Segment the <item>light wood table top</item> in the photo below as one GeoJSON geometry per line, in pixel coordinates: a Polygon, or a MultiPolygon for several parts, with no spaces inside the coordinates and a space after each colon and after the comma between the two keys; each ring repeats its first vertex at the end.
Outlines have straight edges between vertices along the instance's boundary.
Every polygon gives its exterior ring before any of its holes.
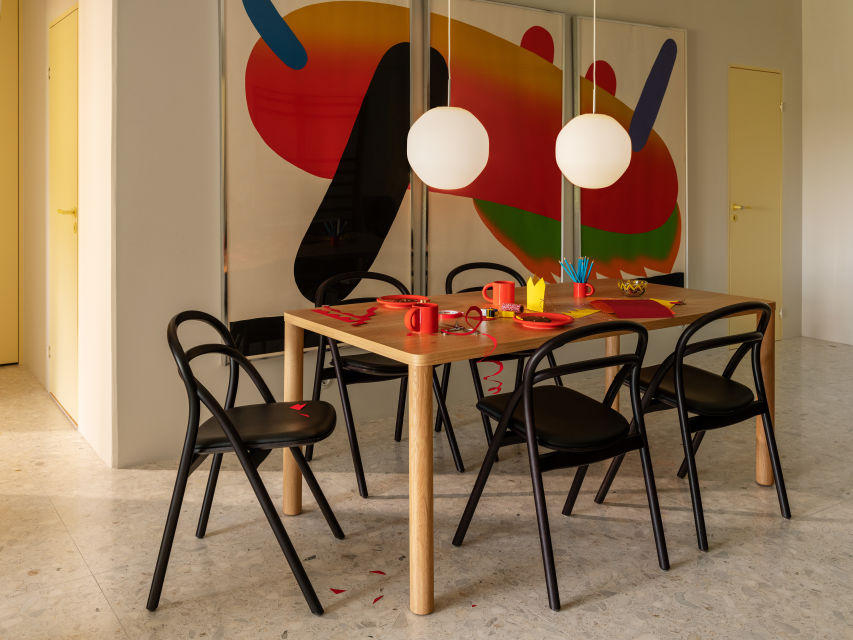
{"type": "MultiPolygon", "coordinates": [[[[306,309],[284,312],[285,322],[410,365],[433,365],[479,357],[490,351],[494,345],[488,337],[481,335],[460,336],[436,334],[428,335],[410,334],[402,322],[406,309],[389,309],[377,303],[360,303],[333,307],[362,315],[370,306],[377,307],[375,315],[359,326],[306,309]]],[[[657,298],[668,300],[683,300],[684,304],[673,307],[674,317],[633,319],[650,330],[688,324],[706,313],[724,306],[752,299],[738,296],[651,284],[641,299],[657,298]]],[[[500,318],[482,323],[480,330],[494,337],[498,347],[491,353],[498,354],[534,348],[560,332],[575,327],[612,321],[616,316],[599,312],[576,320],[571,324],[555,330],[529,330],[508,318],[500,318]]],[[[595,282],[596,296],[578,301],[574,297],[569,283],[547,285],[545,312],[562,312],[589,306],[588,301],[598,298],[624,298],[616,287],[615,280],[600,280],[595,282]]],[[[438,304],[440,309],[455,309],[463,312],[471,306],[486,306],[480,292],[432,296],[429,300],[438,304]]],[[[516,301],[522,303],[526,300],[526,289],[518,287],[516,291],[516,301]]]]}

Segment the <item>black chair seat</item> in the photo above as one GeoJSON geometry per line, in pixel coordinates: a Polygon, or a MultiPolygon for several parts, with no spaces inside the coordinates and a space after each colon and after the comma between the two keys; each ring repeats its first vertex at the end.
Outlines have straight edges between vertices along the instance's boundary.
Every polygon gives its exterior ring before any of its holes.
{"type": "MultiPolygon", "coordinates": [[[[719,415],[728,414],[748,407],[755,399],[753,392],[749,387],[711,372],[685,364],[683,368],[686,408],[690,412],[702,415],[719,415]]],[[[655,395],[656,399],[673,406],[677,405],[674,376],[674,371],[671,367],[662,379],[655,395]]],[[[640,369],[640,386],[643,390],[647,389],[658,369],[657,365],[640,369]]]]}
{"type": "MultiPolygon", "coordinates": [[[[286,446],[295,442],[306,444],[319,441],[329,436],[335,427],[336,415],[334,407],[326,402],[319,401],[306,403],[303,409],[295,410],[287,403],[245,405],[226,410],[225,413],[240,433],[244,444],[249,448],[265,449],[286,446]]],[[[216,419],[212,416],[199,427],[196,442],[196,450],[200,452],[232,450],[231,444],[216,419]]]]}
{"type": "Polygon", "coordinates": [[[342,357],[342,367],[346,370],[377,376],[398,377],[408,375],[408,368],[406,364],[400,362],[375,353],[366,353],[362,354],[350,355],[342,357]]]}
{"type": "MultiPolygon", "coordinates": [[[[542,445],[555,450],[577,450],[593,447],[600,447],[612,441],[624,438],[629,430],[629,423],[620,413],[585,395],[569,388],[556,386],[538,386],[533,389],[535,428],[538,442],[542,445]]],[[[487,397],[477,403],[478,408],[498,421],[512,396],[512,392],[487,397]]],[[[519,403],[512,415],[510,426],[514,431],[524,433],[524,403],[519,403]]]]}

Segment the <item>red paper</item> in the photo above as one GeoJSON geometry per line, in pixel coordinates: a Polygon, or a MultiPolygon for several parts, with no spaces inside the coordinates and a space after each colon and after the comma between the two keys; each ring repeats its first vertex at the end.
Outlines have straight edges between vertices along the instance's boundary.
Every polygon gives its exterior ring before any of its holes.
{"type": "Polygon", "coordinates": [[[338,594],[342,593],[346,591],[347,590],[343,589],[330,588],[330,589],[333,593],[338,594]]]}
{"type": "Polygon", "coordinates": [[[653,300],[601,299],[590,301],[590,305],[605,312],[614,314],[616,317],[625,319],[638,318],[662,318],[671,317],[675,314],[665,306],[653,300]]]}
{"type": "Polygon", "coordinates": [[[374,604],[385,596],[381,595],[380,595],[373,600],[373,604],[374,604]]]}
{"type": "Polygon", "coordinates": [[[304,402],[300,404],[295,404],[293,406],[292,404],[290,408],[295,410],[300,411],[306,406],[304,402]]]}
{"type": "Polygon", "coordinates": [[[386,575],[384,571],[376,570],[371,570],[370,573],[378,574],[382,575],[386,575]]]}

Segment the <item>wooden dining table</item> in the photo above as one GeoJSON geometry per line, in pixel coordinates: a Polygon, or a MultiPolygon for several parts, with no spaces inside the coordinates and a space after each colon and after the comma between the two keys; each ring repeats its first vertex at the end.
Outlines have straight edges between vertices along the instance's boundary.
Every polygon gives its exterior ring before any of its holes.
{"type": "MultiPolygon", "coordinates": [[[[375,312],[362,323],[352,322],[310,308],[285,312],[284,401],[303,400],[303,366],[304,330],[308,330],[356,347],[385,356],[408,365],[409,423],[409,514],[410,610],[417,614],[430,614],[434,608],[433,474],[433,404],[432,373],[434,365],[535,348],[561,331],[579,326],[612,321],[614,316],[600,312],[585,316],[560,329],[538,330],[523,328],[511,318],[500,318],[483,323],[479,332],[468,335],[414,334],[404,326],[404,310],[387,308],[376,303],[361,303],[334,307],[357,316],[364,316],[372,306],[375,312]]],[[[643,297],[680,301],[671,317],[634,319],[650,331],[688,324],[709,312],[728,305],[756,299],[650,283],[643,297]]],[[[289,452],[284,450],[283,511],[287,516],[301,513],[302,482],[299,471],[289,452]]],[[[775,303],[764,300],[774,309],[761,349],[761,366],[772,418],[774,411],[775,325],[775,303]]],[[[547,285],[544,311],[561,312],[588,307],[590,299],[574,299],[570,283],[547,285]]],[[[756,483],[772,486],[773,478],[760,416],[756,424],[756,483]]],[[[435,296],[430,299],[442,309],[464,310],[485,304],[480,292],[435,296]]],[[[615,280],[596,280],[595,298],[621,298],[615,280]]],[[[615,333],[604,338],[606,354],[619,352],[619,335],[615,333]]],[[[525,301],[525,288],[517,288],[516,301],[525,301]]]]}

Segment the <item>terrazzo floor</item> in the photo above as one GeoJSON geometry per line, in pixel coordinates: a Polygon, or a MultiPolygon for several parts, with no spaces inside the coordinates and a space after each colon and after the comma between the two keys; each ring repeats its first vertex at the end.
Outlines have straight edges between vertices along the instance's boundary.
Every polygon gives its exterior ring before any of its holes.
{"type": "MultiPolygon", "coordinates": [[[[469,406],[450,408],[468,471],[456,474],[443,433],[435,436],[436,612],[420,617],[408,611],[407,445],[392,441],[392,419],[361,423],[358,430],[371,498],[358,498],[343,427],[318,449],[313,466],[348,538],[335,541],[307,492],[304,515],[284,522],[327,612],[321,618],[310,614],[244,476],[232,459],[224,465],[206,539],[193,537],[208,465],[191,477],[159,609],[148,613],[145,603],[174,478],[175,461],[138,469],[107,469],[26,370],[16,367],[0,367],[0,639],[61,638],[256,638],[286,639],[411,638],[801,638],[853,638],[853,448],[849,427],[853,406],[853,347],[806,339],[777,342],[777,434],[794,519],[781,519],[775,491],[753,483],[753,423],[709,434],[697,458],[711,551],[697,550],[687,484],[673,475],[680,461],[680,445],[674,413],[655,414],[647,421],[672,570],[658,569],[638,458],[630,455],[603,506],[592,501],[605,465],[593,465],[571,518],[559,515],[572,475],[567,469],[546,474],[545,482],[562,604],[560,613],[548,608],[525,453],[520,445],[502,452],[463,546],[449,544],[485,450],[479,418],[469,406]]],[[[261,468],[274,502],[281,504],[281,456],[276,453],[261,468]]],[[[601,383],[587,379],[581,383],[597,390],[601,383]]]]}

